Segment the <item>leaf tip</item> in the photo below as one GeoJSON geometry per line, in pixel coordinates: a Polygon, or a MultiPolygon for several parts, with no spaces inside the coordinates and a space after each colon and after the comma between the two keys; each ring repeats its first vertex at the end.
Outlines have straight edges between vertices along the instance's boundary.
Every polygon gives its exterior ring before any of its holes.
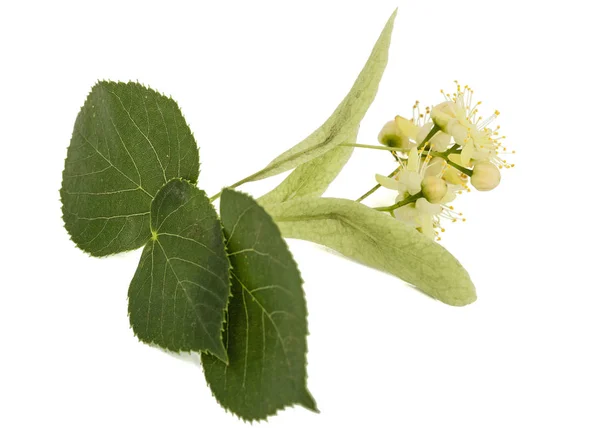
{"type": "Polygon", "coordinates": [[[227,352],[225,348],[221,342],[220,345],[217,349],[209,350],[209,352],[217,358],[227,366],[229,365],[229,360],[227,352]]]}
{"type": "Polygon", "coordinates": [[[304,388],[299,398],[299,399],[298,403],[302,406],[311,411],[318,414],[320,413],[320,411],[317,406],[316,402],[312,395],[308,390],[309,389],[304,388]]]}

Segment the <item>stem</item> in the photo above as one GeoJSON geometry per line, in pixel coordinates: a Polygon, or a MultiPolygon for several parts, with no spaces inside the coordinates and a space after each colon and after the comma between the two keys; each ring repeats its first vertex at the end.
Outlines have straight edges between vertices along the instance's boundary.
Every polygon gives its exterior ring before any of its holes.
{"type": "MultiPolygon", "coordinates": [[[[425,146],[434,136],[436,134],[440,131],[440,127],[433,123],[433,126],[423,141],[419,146],[419,149],[425,146]]],[[[394,155],[397,150],[392,150],[388,147],[370,146],[363,144],[342,144],[342,146],[363,147],[363,148],[383,150],[390,150],[394,155]]],[[[366,193],[356,200],[356,202],[360,202],[381,187],[381,184],[378,184],[366,193]]],[[[388,177],[392,177],[399,171],[402,166],[398,166],[388,177]]],[[[455,145],[442,154],[444,155],[457,146],[455,145]]],[[[443,156],[445,160],[447,156],[443,156]]]]}
{"type": "Polygon", "coordinates": [[[342,143],[344,144],[340,144],[340,146],[355,147],[362,148],[379,150],[390,151],[394,152],[400,150],[397,148],[390,147],[384,146],[380,146],[370,145],[358,144],[342,143]]]}
{"type": "Polygon", "coordinates": [[[420,149],[424,147],[430,140],[430,139],[434,137],[436,133],[442,129],[434,123],[434,125],[423,141],[418,147],[418,149],[420,149]]]}
{"type": "Polygon", "coordinates": [[[466,168],[446,158],[447,163],[463,173],[469,176],[472,176],[473,173],[472,170],[466,168]]]}
{"type": "MultiPolygon", "coordinates": [[[[227,187],[232,189],[236,188],[241,185],[251,181],[259,174],[262,170],[249,176],[227,187]]],[[[219,191],[219,192],[211,197],[209,198],[210,202],[212,202],[219,198],[221,195],[222,191],[219,191]]]]}
{"type": "MultiPolygon", "coordinates": [[[[372,188],[356,200],[356,202],[360,202],[369,196],[381,187],[381,186],[382,185],[378,184],[372,188]]],[[[402,166],[397,167],[393,172],[388,175],[388,178],[392,178],[402,167],[402,166]]]]}
{"type": "Polygon", "coordinates": [[[442,158],[450,165],[456,169],[469,176],[472,176],[472,170],[464,167],[450,160],[448,157],[451,154],[459,152],[460,147],[457,143],[443,152],[431,152],[426,154],[422,152],[421,156],[424,157],[429,156],[442,158]]]}
{"type": "Polygon", "coordinates": [[[422,191],[414,195],[412,195],[397,203],[393,205],[385,207],[376,207],[375,209],[379,211],[392,212],[396,209],[413,202],[422,197],[423,197],[423,195],[422,191]]]}
{"type": "Polygon", "coordinates": [[[454,153],[458,153],[460,150],[461,146],[457,144],[454,144],[453,146],[448,149],[444,152],[442,153],[446,156],[447,156],[454,153]]]}

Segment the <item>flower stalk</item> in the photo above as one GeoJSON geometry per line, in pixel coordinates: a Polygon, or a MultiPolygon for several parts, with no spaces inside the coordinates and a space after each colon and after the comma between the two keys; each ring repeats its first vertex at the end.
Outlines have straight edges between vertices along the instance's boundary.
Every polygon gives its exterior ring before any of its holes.
{"type": "Polygon", "coordinates": [[[392,212],[397,209],[401,207],[409,204],[416,201],[420,198],[424,197],[422,191],[418,193],[410,196],[401,201],[398,202],[390,206],[382,207],[376,207],[375,210],[380,211],[388,212],[392,212]]]}
{"type": "MultiPolygon", "coordinates": [[[[369,196],[381,187],[381,184],[377,184],[372,188],[356,200],[356,202],[360,202],[369,196]]],[[[399,172],[402,167],[403,166],[400,166],[397,168],[386,177],[391,178],[395,175],[395,174],[399,172]]]]}

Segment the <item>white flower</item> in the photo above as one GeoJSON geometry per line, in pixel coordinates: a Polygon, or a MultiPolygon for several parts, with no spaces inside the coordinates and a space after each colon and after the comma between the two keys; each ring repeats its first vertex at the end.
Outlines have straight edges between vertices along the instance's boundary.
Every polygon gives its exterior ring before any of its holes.
{"type": "MultiPolygon", "coordinates": [[[[414,146],[409,153],[408,159],[402,160],[400,171],[390,178],[377,174],[376,179],[380,185],[398,192],[395,202],[400,202],[420,193],[428,184],[431,178],[441,179],[446,169],[445,161],[426,156],[414,146]]],[[[440,220],[446,218],[456,221],[462,214],[456,215],[448,204],[455,199],[456,195],[465,186],[443,183],[447,186],[444,195],[435,203],[429,202],[425,197],[421,197],[412,202],[395,209],[393,213],[395,218],[418,229],[427,236],[433,239],[438,235],[437,229],[441,229],[440,220]]],[[[440,189],[435,196],[439,196],[440,189]]]]}
{"type": "Polygon", "coordinates": [[[496,110],[493,115],[484,120],[481,116],[478,116],[480,102],[473,104],[473,90],[467,85],[463,90],[457,82],[457,90],[453,95],[443,93],[446,98],[446,101],[433,107],[430,114],[433,121],[445,133],[451,135],[455,143],[462,146],[461,156],[462,164],[468,164],[471,160],[480,161],[488,161],[500,167],[510,167],[507,162],[499,157],[499,153],[507,151],[500,142],[504,138],[498,135],[499,126],[494,129],[488,127],[500,113],[496,110]]]}

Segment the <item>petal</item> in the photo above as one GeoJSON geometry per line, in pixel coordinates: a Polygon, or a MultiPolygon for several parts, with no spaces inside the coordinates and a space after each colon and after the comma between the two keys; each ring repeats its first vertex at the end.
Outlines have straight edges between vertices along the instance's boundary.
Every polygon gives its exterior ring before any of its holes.
{"type": "Polygon", "coordinates": [[[439,132],[431,139],[430,143],[434,151],[436,151],[441,152],[446,150],[450,144],[451,140],[451,136],[447,134],[442,132],[439,132]]]}
{"type": "Polygon", "coordinates": [[[462,173],[453,167],[448,167],[445,171],[442,176],[448,183],[456,185],[459,185],[466,182],[468,180],[465,178],[463,178],[462,173]]]}
{"type": "Polygon", "coordinates": [[[439,204],[432,204],[424,198],[419,198],[415,204],[416,209],[422,214],[437,215],[441,213],[443,209],[439,204]]]}
{"type": "Polygon", "coordinates": [[[406,186],[400,183],[399,182],[398,191],[398,195],[396,198],[395,202],[399,202],[410,196],[410,194],[408,191],[406,186]]]}
{"type": "Polygon", "coordinates": [[[428,164],[425,170],[424,176],[437,176],[441,175],[446,165],[446,161],[443,159],[439,157],[434,157],[428,164]]]}
{"type": "Polygon", "coordinates": [[[419,155],[418,151],[416,147],[413,147],[410,152],[408,159],[407,166],[407,170],[410,171],[418,171],[419,163],[419,155]]]}
{"type": "Polygon", "coordinates": [[[419,131],[419,127],[414,124],[412,120],[409,120],[401,116],[395,116],[395,123],[398,129],[405,135],[412,140],[416,140],[419,131]]]}
{"type": "Polygon", "coordinates": [[[448,132],[454,139],[455,143],[462,146],[469,141],[469,129],[461,124],[455,119],[448,127],[448,132]]]}
{"type": "Polygon", "coordinates": [[[411,226],[416,227],[417,225],[416,219],[419,213],[413,205],[415,204],[410,204],[399,208],[394,211],[394,214],[397,219],[411,226]]]}
{"type": "Polygon", "coordinates": [[[468,165],[470,161],[475,150],[474,145],[472,141],[469,141],[463,148],[463,149],[460,154],[461,154],[461,161],[462,165],[468,165]]]}
{"type": "Polygon", "coordinates": [[[416,140],[418,144],[421,144],[427,135],[428,135],[434,124],[433,122],[428,122],[421,127],[418,133],[416,140]]]}
{"type": "Polygon", "coordinates": [[[424,214],[420,214],[422,215],[419,215],[418,222],[421,228],[422,233],[426,236],[432,239],[434,238],[434,235],[433,220],[431,215],[424,214]]]}
{"type": "Polygon", "coordinates": [[[412,195],[413,195],[420,192],[421,191],[421,187],[422,177],[419,173],[415,172],[410,172],[408,183],[406,183],[408,190],[408,192],[412,195]]]}
{"type": "Polygon", "coordinates": [[[378,174],[375,176],[377,183],[384,187],[393,190],[398,190],[399,182],[396,180],[392,178],[378,174]]]}
{"type": "Polygon", "coordinates": [[[446,194],[442,200],[441,199],[440,204],[446,204],[451,202],[455,200],[456,198],[456,193],[459,189],[461,187],[457,186],[451,186],[448,186],[448,190],[446,194]]]}

